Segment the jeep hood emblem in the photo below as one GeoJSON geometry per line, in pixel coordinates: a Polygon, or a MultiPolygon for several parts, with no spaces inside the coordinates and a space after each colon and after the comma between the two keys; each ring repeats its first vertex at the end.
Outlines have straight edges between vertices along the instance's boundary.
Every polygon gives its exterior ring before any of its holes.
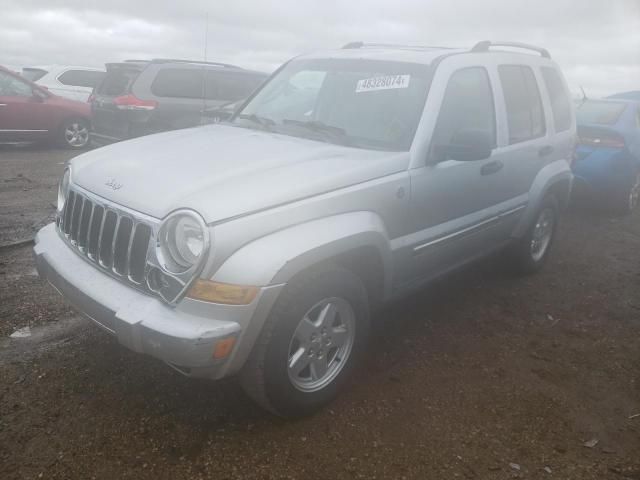
{"type": "Polygon", "coordinates": [[[104,184],[109,187],[113,190],[119,190],[123,185],[115,180],[115,178],[111,178],[104,184]]]}

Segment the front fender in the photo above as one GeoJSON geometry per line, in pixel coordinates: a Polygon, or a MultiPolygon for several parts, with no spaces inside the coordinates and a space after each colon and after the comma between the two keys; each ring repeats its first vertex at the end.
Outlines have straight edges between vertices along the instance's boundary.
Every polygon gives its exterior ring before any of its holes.
{"type": "Polygon", "coordinates": [[[388,236],[384,224],[379,216],[370,211],[358,211],[323,218],[296,225],[260,238],[242,247],[229,257],[212,277],[214,281],[234,284],[262,286],[287,283],[295,274],[319,262],[360,247],[375,247],[380,255],[384,269],[384,280],[385,292],[390,288],[391,254],[388,236]]]}
{"type": "Polygon", "coordinates": [[[567,207],[570,198],[573,181],[573,176],[570,166],[566,160],[557,160],[547,165],[539,171],[535,179],[529,192],[529,202],[526,210],[513,233],[514,237],[519,238],[526,234],[543,200],[549,192],[553,192],[559,197],[558,200],[562,207],[567,207]]]}

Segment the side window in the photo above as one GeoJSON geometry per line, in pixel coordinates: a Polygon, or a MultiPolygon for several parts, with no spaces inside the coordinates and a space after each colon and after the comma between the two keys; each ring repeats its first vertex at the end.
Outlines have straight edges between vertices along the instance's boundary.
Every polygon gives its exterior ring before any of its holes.
{"type": "Polygon", "coordinates": [[[571,112],[570,101],[562,79],[556,70],[550,67],[542,67],[541,71],[550,99],[554,120],[556,132],[567,131],[571,125],[571,112]]]}
{"type": "Polygon", "coordinates": [[[153,94],[159,97],[167,97],[197,99],[202,99],[204,90],[203,85],[203,73],[202,69],[175,69],[167,68],[159,71],[151,86],[151,90],[153,94]]]}
{"type": "Polygon", "coordinates": [[[73,86],[93,88],[101,81],[105,74],[103,72],[83,70],[69,70],[58,76],[58,81],[64,85],[73,86]]]}
{"type": "Polygon", "coordinates": [[[473,129],[489,133],[495,144],[496,138],[495,112],[493,96],[487,71],[481,67],[472,67],[457,71],[451,77],[447,86],[435,129],[432,141],[433,146],[445,145],[450,144],[458,131],[465,129],[473,129]]]}
{"type": "Polygon", "coordinates": [[[513,144],[540,137],[544,135],[545,131],[544,113],[540,94],[533,71],[529,67],[507,65],[498,68],[506,104],[509,135],[509,143],[513,144]]]}
{"type": "Polygon", "coordinates": [[[206,95],[207,99],[224,101],[237,101],[246,98],[250,94],[259,86],[262,81],[262,77],[245,74],[208,72],[206,76],[206,95]]]}
{"type": "Polygon", "coordinates": [[[13,97],[33,97],[33,91],[31,86],[23,81],[15,77],[4,72],[0,72],[0,96],[13,97]]]}

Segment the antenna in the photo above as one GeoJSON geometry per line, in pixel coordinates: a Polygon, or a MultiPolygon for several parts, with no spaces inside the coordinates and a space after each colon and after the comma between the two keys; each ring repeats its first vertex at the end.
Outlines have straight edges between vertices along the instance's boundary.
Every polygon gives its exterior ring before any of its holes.
{"type": "MultiPolygon", "coordinates": [[[[207,108],[207,87],[206,70],[204,66],[202,68],[202,106],[200,123],[203,124],[204,122],[204,114],[207,108]]],[[[208,58],[208,44],[209,22],[209,15],[206,11],[205,20],[205,27],[204,50],[204,62],[207,62],[208,58]]]]}
{"type": "Polygon", "coordinates": [[[208,58],[208,43],[209,23],[209,15],[207,11],[205,18],[205,32],[204,53],[204,61],[207,62],[208,58]]]}

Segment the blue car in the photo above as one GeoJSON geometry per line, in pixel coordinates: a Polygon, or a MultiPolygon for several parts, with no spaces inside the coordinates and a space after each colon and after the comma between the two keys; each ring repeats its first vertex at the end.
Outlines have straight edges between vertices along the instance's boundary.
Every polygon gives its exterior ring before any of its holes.
{"type": "Polygon", "coordinates": [[[585,192],[592,198],[611,206],[624,213],[629,213],[638,207],[640,196],[640,101],[616,99],[609,98],[604,100],[587,100],[577,108],[578,142],[573,170],[575,177],[575,188],[577,192],[585,192]]]}

